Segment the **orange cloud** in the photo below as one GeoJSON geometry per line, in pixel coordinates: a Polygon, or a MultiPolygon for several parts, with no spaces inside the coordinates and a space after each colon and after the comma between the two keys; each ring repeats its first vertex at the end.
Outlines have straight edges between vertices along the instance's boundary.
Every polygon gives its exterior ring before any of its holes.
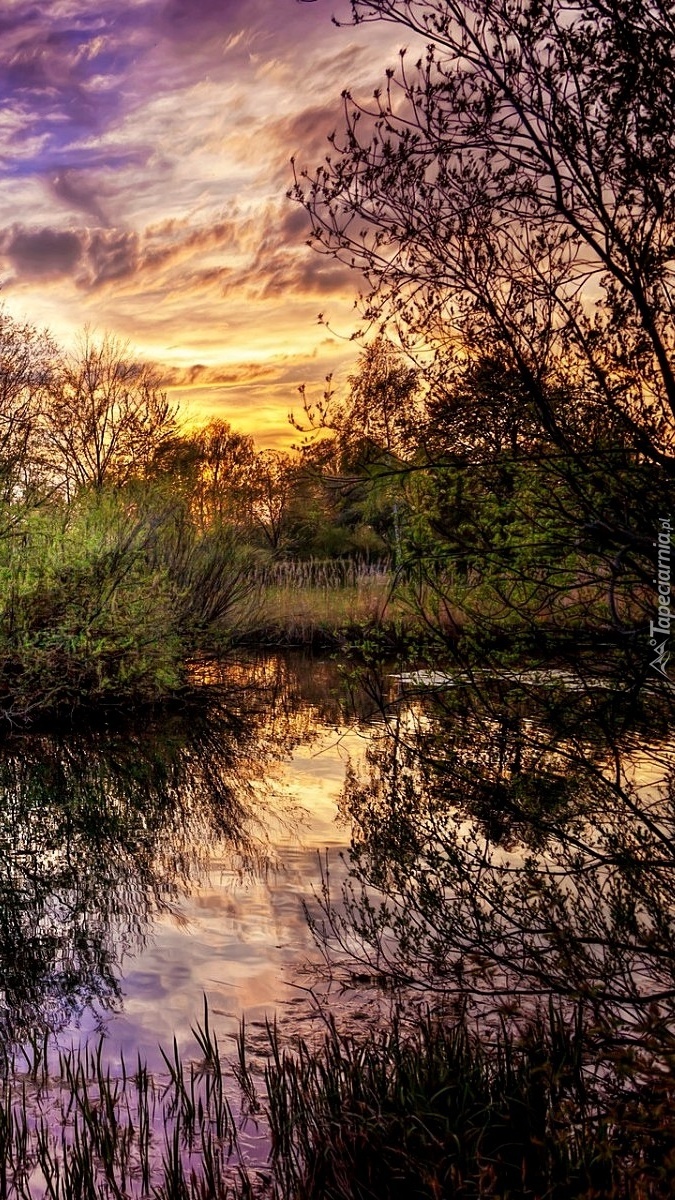
{"type": "Polygon", "coordinates": [[[343,265],[313,253],[305,244],[309,232],[302,210],[284,198],[291,181],[289,158],[311,166],[328,151],[326,137],[339,120],[341,89],[372,90],[395,55],[399,34],[383,25],[336,29],[330,16],[349,17],[349,0],[319,0],[313,5],[278,0],[137,0],[122,6],[115,0],[60,0],[30,6],[8,0],[0,17],[5,65],[0,123],[0,153],[4,174],[0,206],[0,253],[6,302],[20,316],[48,326],[67,343],[86,322],[130,340],[148,360],[162,364],[166,384],[191,413],[222,416],[274,443],[293,438],[285,418],[299,385],[352,366],[358,349],[347,339],[354,325],[353,298],[362,282],[343,265]],[[327,312],[345,339],[328,338],[316,319],[319,311],[327,312]]]}

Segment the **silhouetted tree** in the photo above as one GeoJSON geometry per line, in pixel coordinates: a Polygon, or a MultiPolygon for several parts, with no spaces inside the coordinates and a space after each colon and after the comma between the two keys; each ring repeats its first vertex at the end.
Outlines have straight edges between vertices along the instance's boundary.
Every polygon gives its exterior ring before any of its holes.
{"type": "Polygon", "coordinates": [[[675,13],[666,0],[582,0],[575,8],[556,0],[352,0],[354,21],[387,20],[426,38],[427,55],[411,70],[403,57],[369,105],[345,96],[344,129],[332,138],[334,150],[314,174],[300,173],[293,194],[308,209],[317,248],[363,271],[369,284],[361,307],[368,322],[391,319],[404,346],[434,352],[428,378],[443,380],[459,345],[468,356],[498,355],[515,375],[548,436],[565,450],[571,449],[564,412],[551,404],[552,393],[571,384],[628,429],[636,450],[674,473],[675,385],[673,300],[675,227],[675,13]]]}
{"type": "Polygon", "coordinates": [[[327,387],[319,400],[310,400],[303,386],[300,390],[303,402],[304,419],[297,421],[291,416],[294,427],[311,436],[302,448],[307,456],[310,449],[318,460],[347,470],[390,457],[402,459],[414,440],[417,420],[420,416],[418,371],[406,363],[399,349],[384,335],[380,335],[365,347],[359,357],[356,372],[348,377],[348,390],[345,396],[333,389],[331,376],[327,380],[327,387]],[[334,436],[317,440],[317,435],[327,433],[334,436]]]}
{"type": "Polygon", "coordinates": [[[98,341],[86,330],[76,351],[61,357],[50,378],[44,420],[44,435],[48,461],[67,498],[71,498],[81,487],[90,486],[98,490],[108,483],[119,485],[149,470],[161,445],[176,434],[176,415],[160,386],[159,377],[151,366],[134,361],[128,347],[107,334],[98,341]]]}

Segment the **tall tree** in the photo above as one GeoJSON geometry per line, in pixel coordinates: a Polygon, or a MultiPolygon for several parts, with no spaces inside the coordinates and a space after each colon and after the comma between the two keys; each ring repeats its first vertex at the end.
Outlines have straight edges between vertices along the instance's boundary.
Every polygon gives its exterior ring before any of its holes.
{"type": "Polygon", "coordinates": [[[404,361],[400,351],[381,333],[360,355],[356,373],[349,377],[350,393],[342,432],[346,442],[360,442],[370,450],[370,457],[385,454],[403,458],[409,446],[415,423],[418,388],[418,372],[404,361]]]}
{"type": "Polygon", "coordinates": [[[227,521],[235,523],[247,523],[250,519],[250,499],[251,475],[255,472],[256,454],[253,438],[233,430],[227,422],[217,419],[211,421],[198,432],[195,439],[199,463],[199,476],[196,490],[195,503],[200,521],[205,525],[227,521]]]}
{"type": "Polygon", "coordinates": [[[355,373],[348,377],[349,388],[345,396],[333,390],[330,379],[321,399],[312,403],[302,387],[304,422],[292,421],[297,428],[308,436],[301,447],[307,469],[319,468],[333,496],[341,492],[342,519],[361,524],[364,532],[378,525],[376,537],[382,534],[391,539],[394,559],[398,560],[401,545],[400,516],[404,498],[397,472],[415,448],[421,411],[419,372],[406,361],[399,349],[382,332],[362,350],[355,373]]]}
{"type": "Polygon", "coordinates": [[[149,469],[160,447],[176,434],[176,415],[160,386],[159,378],[152,366],[134,361],[127,346],[108,334],[97,340],[86,330],[75,352],[62,356],[50,379],[45,414],[45,439],[52,471],[69,499],[84,485],[100,490],[108,483],[121,485],[149,469]]]}
{"type": "Polygon", "coordinates": [[[283,548],[297,471],[295,462],[287,453],[271,450],[260,450],[256,456],[253,470],[250,475],[249,496],[251,517],[255,528],[262,534],[265,544],[274,554],[278,554],[283,548]]]}
{"type": "Polygon", "coordinates": [[[433,350],[438,377],[459,345],[470,355],[499,352],[508,370],[517,374],[548,436],[566,450],[584,451],[569,435],[564,414],[549,402],[559,385],[571,383],[627,428],[637,451],[675,473],[675,328],[673,300],[675,277],[675,11],[667,0],[582,0],[574,7],[561,0],[352,0],[353,21],[386,20],[422,37],[430,44],[425,57],[411,70],[404,55],[369,105],[346,96],[343,131],[333,136],[334,151],[313,175],[299,174],[294,193],[311,215],[314,240],[320,249],[364,271],[369,286],[362,303],[368,321],[392,318],[404,344],[433,350]]]}

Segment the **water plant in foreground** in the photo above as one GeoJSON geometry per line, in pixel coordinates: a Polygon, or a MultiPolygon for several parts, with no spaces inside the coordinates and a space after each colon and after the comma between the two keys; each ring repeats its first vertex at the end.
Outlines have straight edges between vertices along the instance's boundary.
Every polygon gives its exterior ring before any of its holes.
{"type": "Polygon", "coordinates": [[[631,1082],[628,1058],[599,1075],[592,1068],[594,1038],[580,1008],[571,1021],[553,1007],[534,1018],[523,1032],[503,1025],[480,1039],[463,1018],[396,1012],[388,1027],[364,1037],[341,1032],[333,1018],[324,1015],[322,1039],[285,1044],[276,1025],[268,1025],[266,1062],[253,1064],[242,1027],[236,1064],[225,1068],[206,1004],[204,1022],[193,1030],[201,1057],[197,1062],[180,1055],[177,1045],[164,1054],[166,1073],[153,1077],[139,1059],[131,1070],[122,1059],[115,1070],[105,1063],[103,1044],[58,1053],[55,1063],[38,1043],[26,1053],[28,1069],[21,1070],[17,1058],[7,1062],[0,1104],[0,1197],[101,1200],[151,1196],[158,1200],[369,1200],[409,1200],[442,1197],[629,1197],[638,1199],[671,1195],[675,1172],[670,1151],[675,1130],[672,1072],[662,1072],[649,1093],[631,1082]]]}

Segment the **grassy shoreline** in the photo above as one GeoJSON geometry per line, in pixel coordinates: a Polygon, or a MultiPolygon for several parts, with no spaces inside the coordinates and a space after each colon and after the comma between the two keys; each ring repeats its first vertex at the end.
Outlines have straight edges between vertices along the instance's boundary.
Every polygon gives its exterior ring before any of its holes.
{"type": "MultiPolygon", "coordinates": [[[[468,583],[458,590],[456,603],[440,598],[428,587],[410,589],[404,573],[395,572],[387,561],[370,563],[351,560],[308,560],[281,560],[252,572],[253,586],[248,611],[239,628],[232,631],[233,645],[335,649],[379,640],[388,652],[409,651],[411,643],[427,644],[436,661],[439,655],[450,661],[454,649],[463,644],[497,650],[522,643],[535,651],[617,640],[617,645],[626,640],[627,630],[623,628],[619,639],[595,593],[585,604],[580,599],[545,614],[530,611],[526,608],[500,611],[489,594],[484,596],[477,586],[474,595],[468,583]]],[[[633,614],[636,634],[639,630],[642,612],[633,614]]]]}
{"type": "Polygon", "coordinates": [[[362,638],[370,630],[380,630],[393,640],[410,619],[399,599],[392,595],[392,574],[387,562],[312,559],[301,561],[277,561],[257,570],[253,577],[253,597],[248,625],[233,634],[237,644],[295,647],[334,648],[362,638]]]}
{"type": "Polygon", "coordinates": [[[150,706],[167,702],[185,693],[191,658],[200,653],[217,655],[238,647],[351,650],[367,659],[397,656],[408,665],[449,663],[457,649],[471,653],[554,653],[612,637],[610,627],[600,613],[597,600],[544,615],[529,608],[501,610],[487,583],[483,593],[477,580],[450,581],[458,597],[452,602],[432,586],[412,583],[386,559],[287,559],[262,561],[238,544],[231,530],[199,531],[170,505],[163,509],[156,502],[146,512],[137,501],[124,510],[117,496],[75,501],[67,513],[33,513],[22,543],[0,545],[0,716],[10,725],[32,724],[44,716],[150,706]]]}

